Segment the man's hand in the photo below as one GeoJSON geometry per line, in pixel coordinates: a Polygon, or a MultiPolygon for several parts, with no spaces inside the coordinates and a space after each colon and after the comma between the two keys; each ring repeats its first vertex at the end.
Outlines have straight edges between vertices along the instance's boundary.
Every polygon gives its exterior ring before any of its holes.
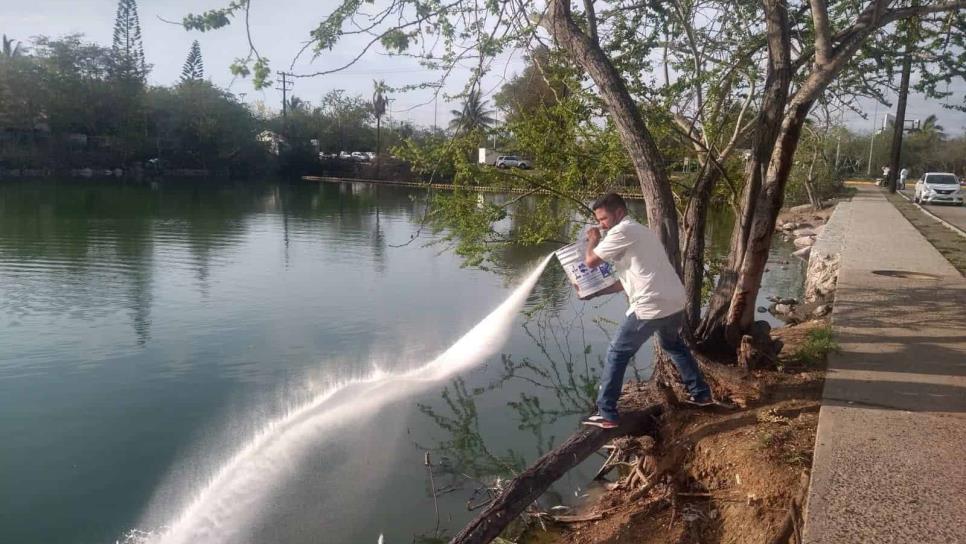
{"type": "Polygon", "coordinates": [[[603,262],[594,252],[594,250],[600,242],[601,236],[600,230],[596,227],[593,227],[587,230],[587,244],[585,252],[585,264],[590,267],[595,267],[599,265],[603,262]]]}

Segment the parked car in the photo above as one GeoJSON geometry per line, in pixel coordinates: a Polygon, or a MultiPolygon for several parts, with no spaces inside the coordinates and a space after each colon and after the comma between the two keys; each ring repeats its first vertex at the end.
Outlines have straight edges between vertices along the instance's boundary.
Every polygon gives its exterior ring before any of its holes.
{"type": "Polygon", "coordinates": [[[368,154],[364,152],[357,151],[351,153],[351,159],[356,161],[363,162],[367,162],[370,160],[368,154]]]}
{"type": "Polygon", "coordinates": [[[527,169],[531,167],[531,162],[518,156],[509,155],[505,156],[498,156],[494,166],[501,168],[508,168],[515,167],[523,169],[527,169]]]}
{"type": "Polygon", "coordinates": [[[928,172],[918,181],[915,187],[914,201],[923,204],[940,203],[940,202],[956,204],[962,206],[964,203],[963,193],[961,189],[959,181],[956,175],[951,173],[944,173],[928,172]]]}

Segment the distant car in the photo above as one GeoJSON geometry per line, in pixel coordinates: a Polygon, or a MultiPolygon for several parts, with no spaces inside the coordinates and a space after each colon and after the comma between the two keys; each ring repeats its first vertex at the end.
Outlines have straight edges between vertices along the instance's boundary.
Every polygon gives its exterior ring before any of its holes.
{"type": "Polygon", "coordinates": [[[921,204],[944,203],[949,203],[962,206],[964,203],[963,193],[961,189],[959,181],[956,175],[951,173],[942,173],[930,172],[924,174],[922,178],[918,181],[915,187],[914,201],[921,204]]]}
{"type": "Polygon", "coordinates": [[[355,151],[351,153],[350,159],[362,162],[369,162],[369,155],[364,152],[355,151]]]}
{"type": "Polygon", "coordinates": [[[531,163],[528,161],[520,157],[511,155],[505,156],[498,156],[494,166],[501,168],[508,168],[515,167],[523,169],[527,169],[531,167],[531,163]]]}

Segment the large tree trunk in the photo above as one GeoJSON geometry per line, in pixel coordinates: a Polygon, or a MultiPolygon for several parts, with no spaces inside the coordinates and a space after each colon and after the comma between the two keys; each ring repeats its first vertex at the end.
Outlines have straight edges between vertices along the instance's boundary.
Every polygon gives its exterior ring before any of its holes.
{"type": "Polygon", "coordinates": [[[599,89],[638,177],[645,200],[649,227],[658,233],[671,262],[680,273],[680,252],[677,213],[672,192],[662,156],[658,150],[638,108],[619,73],[604,53],[599,44],[586,35],[573,19],[568,0],[550,0],[544,24],[559,44],[579,65],[585,69],[599,89]]]}
{"type": "Polygon", "coordinates": [[[706,239],[705,233],[711,193],[721,176],[721,171],[710,162],[714,159],[709,158],[705,163],[693,188],[692,194],[682,218],[682,246],[683,282],[687,299],[685,310],[687,324],[686,331],[694,331],[699,322],[701,307],[701,295],[703,289],[706,239]]]}
{"type": "Polygon", "coordinates": [[[707,353],[736,353],[742,334],[750,329],[753,322],[755,304],[777,216],[783,200],[784,191],[804,122],[813,104],[845,66],[868,35],[884,23],[883,15],[887,0],[876,0],[863,11],[849,30],[840,33],[843,37],[834,49],[829,46],[830,30],[823,22],[826,18],[824,2],[812,2],[813,19],[818,22],[814,62],[811,70],[791,99],[787,98],[792,69],[785,2],[776,0],[764,0],[768,36],[769,58],[768,84],[761,115],[762,123],[744,194],[740,224],[735,233],[728,267],[720,279],[709,309],[698,330],[699,346],[707,353]],[[759,160],[769,148],[767,170],[760,172],[765,163],[759,160]]]}
{"type": "Polygon", "coordinates": [[[769,57],[769,62],[762,105],[758,115],[758,128],[755,133],[752,155],[746,168],[746,181],[742,195],[740,213],[733,232],[728,262],[723,269],[709,304],[708,310],[696,331],[699,347],[705,352],[715,354],[736,354],[741,335],[729,341],[726,328],[732,301],[758,209],[757,205],[765,176],[781,126],[792,74],[787,6],[784,1],[764,0],[769,57]]]}
{"type": "Polygon", "coordinates": [[[729,346],[738,346],[744,332],[750,330],[754,320],[755,304],[768,257],[777,218],[783,203],[785,189],[803,126],[813,102],[796,103],[786,116],[769,164],[766,177],[755,206],[756,210],[743,256],[725,325],[725,337],[729,346]]]}

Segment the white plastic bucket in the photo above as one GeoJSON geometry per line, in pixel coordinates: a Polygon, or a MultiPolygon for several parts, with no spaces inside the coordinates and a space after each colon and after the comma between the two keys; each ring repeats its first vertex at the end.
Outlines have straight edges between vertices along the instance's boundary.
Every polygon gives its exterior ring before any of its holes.
{"type": "Polygon", "coordinates": [[[554,253],[567,275],[571,284],[576,287],[578,297],[585,298],[600,292],[616,283],[617,279],[610,265],[605,262],[595,267],[588,267],[584,261],[586,242],[577,242],[563,247],[554,253]]]}

